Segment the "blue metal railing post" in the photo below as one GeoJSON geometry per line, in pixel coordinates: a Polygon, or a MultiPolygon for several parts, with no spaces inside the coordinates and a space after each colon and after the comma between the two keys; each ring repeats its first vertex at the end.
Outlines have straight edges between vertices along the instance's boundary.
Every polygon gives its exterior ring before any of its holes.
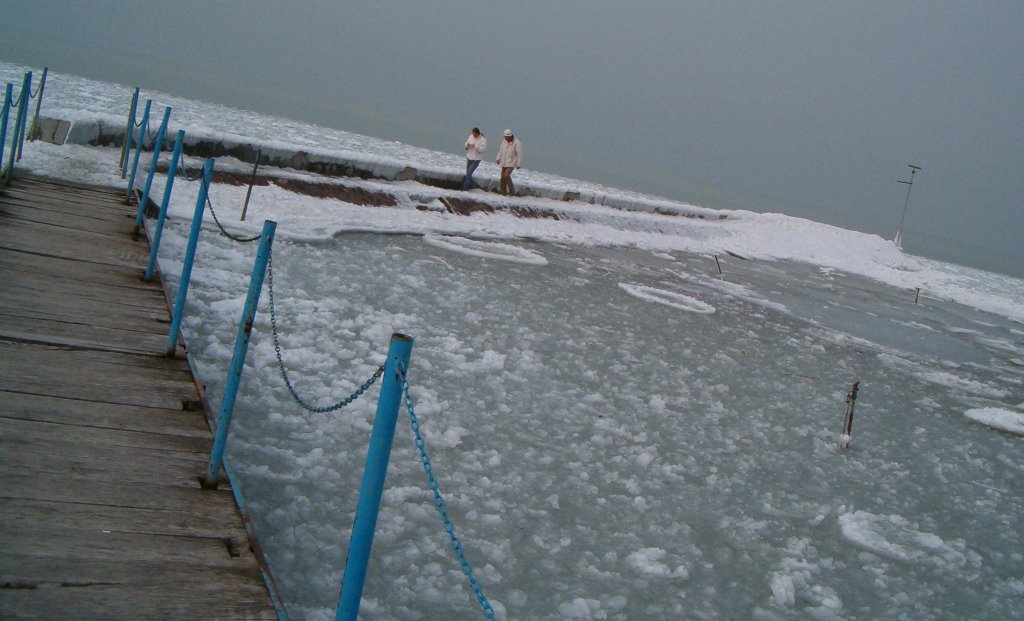
{"type": "Polygon", "coordinates": [[[408,368],[414,338],[403,334],[394,333],[390,345],[362,480],[344,574],[336,621],[355,621],[357,617],[384,486],[402,394],[399,370],[408,368]]]}
{"type": "Polygon", "coordinates": [[[221,407],[217,422],[214,444],[208,469],[202,483],[203,489],[216,489],[219,481],[219,474],[223,460],[231,420],[254,322],[277,222],[268,220],[264,222],[256,260],[253,267],[246,301],[236,335],[236,341],[221,407]]]}
{"type": "Polygon", "coordinates": [[[213,158],[205,160],[202,178],[191,227],[190,234],[176,296],[173,315],[167,345],[166,356],[171,357],[175,355],[177,341],[184,312],[188,289],[204,212],[207,199],[207,192],[212,176],[213,158]]]}
{"type": "Polygon", "coordinates": [[[171,112],[171,107],[165,107],[164,115],[153,146],[153,154],[143,191],[138,206],[135,225],[133,232],[133,238],[137,238],[138,232],[143,223],[143,219],[149,196],[153,180],[161,153],[169,119],[171,112]]]}
{"type": "MultiPolygon", "coordinates": [[[[158,216],[151,243],[151,250],[144,277],[144,281],[151,281],[153,277],[163,228],[165,221],[174,180],[176,176],[177,168],[180,157],[185,134],[185,130],[178,130],[172,155],[168,170],[168,175],[158,216]]],[[[202,213],[200,212],[200,222],[202,213]]]]}
{"type": "Polygon", "coordinates": [[[125,180],[127,173],[127,169],[131,146],[140,89],[137,86],[134,91],[129,113],[119,165],[121,169],[121,178],[125,180]]]}
{"type": "Polygon", "coordinates": [[[41,77],[39,88],[36,97],[36,104],[31,124],[29,125],[28,138],[29,141],[35,141],[38,128],[38,123],[45,86],[46,80],[48,73],[48,67],[44,67],[43,73],[41,77]]]}
{"type": "Polygon", "coordinates": [[[136,148],[134,157],[128,186],[126,192],[126,203],[130,205],[131,199],[131,193],[134,188],[135,180],[140,154],[144,145],[144,141],[148,125],[150,111],[153,100],[147,100],[144,110],[143,118],[139,128],[138,137],[135,147],[136,148]]]}
{"type": "Polygon", "coordinates": [[[23,85],[22,92],[19,102],[19,109],[15,137],[15,143],[12,147],[11,158],[12,165],[16,161],[20,161],[22,154],[22,149],[25,138],[26,127],[28,119],[28,105],[31,98],[31,92],[32,72],[28,71],[25,75],[23,85]],[[14,149],[15,145],[17,148],[16,156],[14,149]]]}
{"type": "MultiPolygon", "coordinates": [[[[14,164],[17,160],[16,156],[19,143],[19,139],[20,131],[23,125],[25,114],[27,110],[27,102],[30,92],[31,72],[27,72],[24,77],[19,102],[18,111],[13,130],[12,141],[9,153],[8,162],[6,169],[6,175],[3,180],[5,184],[9,184],[13,175],[14,164]]],[[[4,145],[0,144],[0,150],[4,145]]]]}
{"type": "Polygon", "coordinates": [[[9,116],[13,95],[13,85],[7,82],[5,90],[2,112],[0,112],[0,182],[4,174],[3,163],[3,152],[5,147],[9,116]]]}

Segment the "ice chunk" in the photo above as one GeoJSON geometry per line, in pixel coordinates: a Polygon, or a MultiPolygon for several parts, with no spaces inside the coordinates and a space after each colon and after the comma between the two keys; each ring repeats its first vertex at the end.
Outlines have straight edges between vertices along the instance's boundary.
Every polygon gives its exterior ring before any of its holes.
{"type": "Polygon", "coordinates": [[[898,561],[931,564],[940,569],[957,569],[969,564],[977,566],[980,562],[980,557],[967,549],[965,543],[959,539],[947,542],[935,534],[914,530],[908,520],[898,515],[878,515],[863,511],[839,515],[839,522],[843,536],[852,543],[882,557],[898,561]]]}
{"type": "Polygon", "coordinates": [[[640,299],[661,304],[689,312],[704,314],[714,314],[716,311],[715,307],[692,297],[679,293],[647,286],[624,283],[618,285],[629,294],[640,299]]]}
{"type": "Polygon", "coordinates": [[[481,258],[496,259],[512,262],[536,265],[545,265],[549,262],[544,256],[526,249],[509,244],[488,241],[476,240],[455,236],[425,235],[423,239],[428,244],[451,251],[481,258]]]}
{"type": "Polygon", "coordinates": [[[993,428],[1019,435],[1024,435],[1024,413],[993,407],[977,408],[966,411],[965,416],[970,419],[993,428]]]}
{"type": "Polygon", "coordinates": [[[630,554],[625,561],[642,573],[652,577],[681,578],[685,579],[689,577],[688,569],[684,566],[680,565],[673,569],[661,561],[668,554],[664,549],[651,547],[653,548],[644,548],[630,554]]]}

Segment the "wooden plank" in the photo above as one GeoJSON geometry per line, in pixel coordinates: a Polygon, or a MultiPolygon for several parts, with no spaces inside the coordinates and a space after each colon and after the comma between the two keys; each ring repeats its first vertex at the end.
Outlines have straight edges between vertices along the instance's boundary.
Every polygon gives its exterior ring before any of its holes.
{"type": "Polygon", "coordinates": [[[27,420],[0,416],[0,445],[13,452],[32,450],[41,450],[45,452],[60,452],[65,455],[124,457],[129,459],[134,456],[147,457],[160,453],[179,459],[206,462],[211,448],[209,438],[200,438],[140,431],[128,431],[109,429],[98,429],[66,423],[27,420]]]}
{"type": "Polygon", "coordinates": [[[174,510],[186,506],[197,506],[203,503],[224,502],[229,504],[234,501],[229,488],[223,483],[215,490],[202,490],[197,479],[192,479],[187,488],[176,481],[165,482],[156,478],[160,468],[150,468],[150,477],[135,477],[148,481],[117,480],[114,476],[119,470],[114,470],[104,479],[97,468],[95,472],[87,471],[80,474],[74,471],[56,472],[39,471],[30,477],[9,477],[0,490],[0,498],[117,506],[143,509],[174,510]]]}
{"type": "Polygon", "coordinates": [[[38,205],[41,209],[56,210],[86,215],[91,213],[100,212],[97,216],[109,218],[115,215],[130,216],[134,218],[137,206],[124,204],[120,202],[111,202],[110,197],[97,194],[90,194],[86,192],[71,194],[57,190],[50,191],[44,190],[20,190],[16,188],[4,192],[0,199],[0,205],[11,204],[38,205]]]}
{"type": "MultiPolygon", "coordinates": [[[[4,465],[5,475],[35,481],[36,485],[30,489],[16,483],[0,492],[2,497],[89,503],[96,501],[95,489],[87,496],[85,490],[97,485],[112,489],[103,489],[100,496],[119,506],[135,506],[150,501],[145,495],[166,493],[167,489],[196,490],[209,462],[209,451],[204,455],[175,454],[164,451],[145,453],[121,447],[104,452],[99,447],[75,446],[62,442],[44,446],[37,442],[32,447],[37,453],[31,453],[6,444],[3,448],[10,453],[0,459],[4,465]],[[66,453],[49,455],[50,450],[66,450],[66,453]]],[[[194,503],[198,498],[186,497],[194,503]]]]}
{"type": "Polygon", "coordinates": [[[0,610],[7,616],[25,619],[163,619],[276,620],[276,616],[266,603],[267,595],[252,572],[245,569],[171,566],[144,562],[68,561],[61,559],[47,559],[45,574],[26,573],[39,564],[36,559],[10,555],[11,577],[0,569],[0,580],[10,584],[22,584],[23,588],[0,589],[0,610]]]}
{"type": "MultiPolygon", "coordinates": [[[[35,279],[29,284],[38,286],[9,285],[4,288],[5,295],[0,301],[0,313],[31,319],[51,320],[72,323],[87,323],[94,326],[151,333],[170,332],[166,306],[158,299],[151,296],[146,307],[119,302],[131,300],[128,296],[117,297],[114,302],[102,299],[99,287],[87,287],[84,295],[76,296],[70,291],[48,288],[41,284],[46,279],[35,279]]],[[[4,286],[5,279],[0,276],[0,286],[4,286]]]]}
{"type": "Polygon", "coordinates": [[[79,260],[41,255],[36,253],[11,250],[0,254],[0,286],[4,286],[2,278],[15,271],[19,276],[34,275],[59,278],[65,281],[112,285],[127,288],[135,288],[162,293],[162,288],[156,280],[149,282],[142,281],[145,267],[111,265],[92,263],[84,263],[79,260]]]}
{"type": "Polygon", "coordinates": [[[150,354],[165,350],[167,337],[145,332],[122,330],[54,320],[24,318],[7,314],[0,314],[0,338],[31,343],[40,342],[52,343],[74,347],[92,348],[104,346],[109,350],[133,354],[150,354]]]}
{"type": "Polygon", "coordinates": [[[162,376],[182,380],[192,376],[186,359],[164,357],[163,352],[146,354],[126,354],[121,352],[98,349],[82,349],[57,345],[19,343],[0,340],[0,361],[7,355],[20,361],[25,360],[29,364],[39,364],[47,359],[54,360],[63,367],[82,366],[93,368],[101,366],[109,366],[115,374],[131,368],[153,370],[162,376]]]}
{"type": "Polygon", "coordinates": [[[137,269],[148,262],[148,248],[130,246],[120,242],[114,237],[69,229],[61,229],[59,243],[55,243],[53,227],[41,224],[22,222],[0,217],[0,249],[22,251],[75,260],[87,263],[98,263],[115,265],[137,269]]]}
{"type": "Polygon", "coordinates": [[[119,214],[98,208],[86,213],[78,213],[70,212],[59,205],[41,205],[10,201],[0,202],[0,216],[11,219],[44,224],[56,227],[94,232],[109,235],[131,235],[134,224],[134,217],[126,214],[119,214]]]}
{"type": "Polygon", "coordinates": [[[124,225],[94,221],[85,222],[68,215],[66,217],[59,214],[49,215],[47,211],[35,210],[24,216],[12,212],[11,207],[2,207],[0,211],[0,216],[4,221],[6,226],[14,228],[20,227],[30,229],[45,230],[48,235],[71,239],[77,239],[79,244],[92,245],[100,243],[113,244],[121,241],[121,236],[127,236],[131,240],[130,226],[126,232],[124,225]]]}
{"type": "Polygon", "coordinates": [[[210,431],[202,412],[123,405],[73,399],[9,392],[0,392],[0,411],[4,417],[25,420],[71,424],[102,429],[133,431],[143,431],[201,438],[210,441],[210,431]]]}
{"type": "Polygon", "coordinates": [[[32,187],[59,188],[74,191],[80,191],[109,194],[116,200],[123,197],[127,183],[114,185],[91,183],[81,181],[42,176],[23,172],[18,174],[16,183],[9,187],[32,187]]]}
{"type": "Polygon", "coordinates": [[[228,502],[194,504],[188,508],[157,509],[12,498],[0,498],[0,530],[9,526],[46,532],[70,527],[81,528],[85,525],[94,530],[146,534],[185,536],[224,540],[229,539],[239,548],[248,547],[245,530],[241,527],[234,505],[228,502]]]}

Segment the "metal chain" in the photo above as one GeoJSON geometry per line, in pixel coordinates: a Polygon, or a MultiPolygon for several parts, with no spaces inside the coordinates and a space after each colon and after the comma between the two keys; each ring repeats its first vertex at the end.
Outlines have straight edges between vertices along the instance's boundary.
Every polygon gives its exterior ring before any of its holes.
{"type": "Polygon", "coordinates": [[[20,105],[21,99],[23,92],[22,90],[19,90],[17,98],[11,103],[10,107],[11,109],[16,108],[20,105]]]}
{"type": "Polygon", "coordinates": [[[360,397],[384,372],[384,366],[379,367],[369,379],[365,382],[350,396],[330,406],[315,406],[308,403],[300,397],[289,378],[283,359],[279,338],[276,315],[273,281],[272,248],[268,248],[268,283],[272,336],[279,369],[286,385],[293,399],[305,410],[318,413],[328,413],[342,408],[350,404],[360,397]]]}
{"type": "Polygon", "coordinates": [[[30,99],[35,99],[38,95],[42,87],[44,81],[40,80],[36,88],[36,92],[30,94],[30,99]]]}
{"type": "Polygon", "coordinates": [[[207,204],[213,217],[215,222],[219,229],[221,235],[239,243],[248,243],[258,241],[261,236],[257,235],[252,237],[244,238],[233,235],[224,228],[215,212],[212,202],[207,192],[207,204]]]}
{"type": "Polygon", "coordinates": [[[410,392],[405,369],[400,367],[398,371],[398,377],[405,400],[407,412],[425,473],[434,496],[434,502],[449,537],[451,546],[457,555],[461,568],[474,592],[485,617],[491,621],[495,621],[495,612],[484,594],[481,586],[474,576],[472,567],[464,555],[463,544],[455,530],[455,526],[448,515],[445,502],[432,469],[432,463],[426,449],[425,443],[420,431],[419,421],[415,413],[414,405],[410,392]]]}
{"type": "Polygon", "coordinates": [[[187,172],[187,168],[184,162],[184,157],[180,157],[178,167],[183,178],[190,182],[196,181],[201,178],[203,173],[201,168],[195,176],[189,176],[187,172]]]}

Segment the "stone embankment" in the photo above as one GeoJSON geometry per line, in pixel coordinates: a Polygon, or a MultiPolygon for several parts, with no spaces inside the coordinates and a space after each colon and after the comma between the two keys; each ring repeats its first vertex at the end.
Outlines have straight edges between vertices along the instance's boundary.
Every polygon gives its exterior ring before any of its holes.
{"type": "MultiPolygon", "coordinates": [[[[394,160],[348,152],[342,154],[278,143],[261,143],[250,138],[202,135],[202,133],[186,134],[182,149],[186,155],[198,158],[229,157],[244,163],[255,164],[259,156],[259,169],[265,173],[255,180],[259,184],[275,183],[294,191],[317,196],[335,198],[362,205],[394,205],[395,198],[387,193],[338,183],[327,186],[268,174],[268,169],[303,171],[338,179],[410,181],[445,190],[459,190],[462,180],[462,173],[441,168],[415,167],[394,160]]],[[[516,180],[518,196],[547,198],[556,201],[576,201],[609,207],[625,211],[716,220],[728,218],[726,212],[662,200],[600,192],[585,192],[516,180]]],[[[123,125],[114,125],[102,119],[68,121],[60,119],[40,117],[37,138],[51,143],[119,147],[123,145],[125,132],[123,125]]],[[[465,214],[480,211],[495,211],[494,201],[474,199],[471,192],[464,197],[446,197],[440,200],[450,212],[465,214]]],[[[521,217],[551,217],[533,207],[511,205],[503,207],[521,217]]],[[[241,179],[241,172],[219,172],[216,179],[238,184],[241,179]]],[[[486,192],[497,192],[497,179],[479,178],[479,183],[486,192]]],[[[170,151],[174,139],[168,139],[163,148],[170,151]]]]}

